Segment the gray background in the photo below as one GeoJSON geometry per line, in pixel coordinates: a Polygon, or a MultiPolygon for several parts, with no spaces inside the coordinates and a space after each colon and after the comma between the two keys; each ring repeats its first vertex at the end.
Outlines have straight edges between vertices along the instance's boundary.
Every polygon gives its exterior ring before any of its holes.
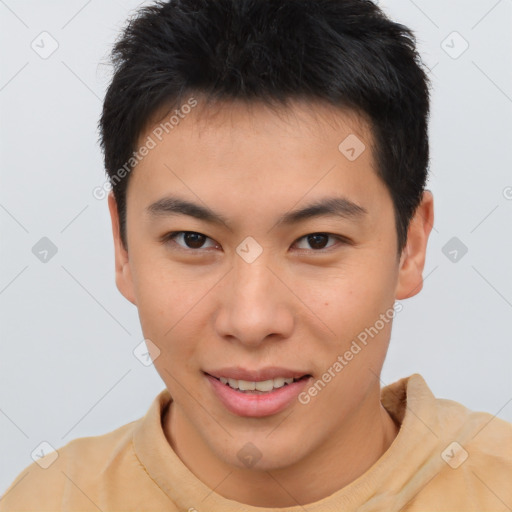
{"type": "MultiPolygon", "coordinates": [[[[93,197],[93,189],[105,183],[96,127],[110,73],[107,60],[109,48],[137,1],[64,0],[49,2],[0,0],[0,98],[1,120],[0,147],[1,177],[0,200],[1,245],[0,288],[1,327],[0,392],[0,494],[31,460],[31,453],[43,440],[58,448],[75,438],[105,433],[142,416],[164,385],[152,366],[144,366],[132,353],[143,339],[136,310],[115,288],[113,251],[107,202],[93,197]],[[47,253],[45,262],[36,257],[45,236],[57,247],[57,254],[47,253]]],[[[382,375],[383,385],[415,372],[421,373],[435,394],[512,421],[511,345],[510,322],[512,315],[512,157],[510,153],[512,109],[512,0],[389,0],[381,3],[391,16],[416,31],[420,50],[433,78],[431,132],[431,178],[428,186],[434,193],[436,218],[427,255],[424,290],[417,296],[402,302],[403,310],[395,320],[389,354],[382,375]],[[462,256],[461,243],[469,250],[462,256]]]]}

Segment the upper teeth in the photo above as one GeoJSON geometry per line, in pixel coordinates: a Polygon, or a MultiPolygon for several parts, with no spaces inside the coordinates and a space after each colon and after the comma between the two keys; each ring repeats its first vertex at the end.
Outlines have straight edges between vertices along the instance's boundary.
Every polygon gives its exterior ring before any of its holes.
{"type": "Polygon", "coordinates": [[[257,382],[253,382],[242,380],[230,379],[232,378],[227,379],[223,377],[218,378],[223,384],[227,384],[234,389],[238,389],[242,391],[251,390],[256,390],[264,392],[266,391],[270,391],[275,388],[279,388],[284,386],[286,384],[290,384],[295,380],[292,378],[283,378],[281,377],[264,381],[257,382]]]}

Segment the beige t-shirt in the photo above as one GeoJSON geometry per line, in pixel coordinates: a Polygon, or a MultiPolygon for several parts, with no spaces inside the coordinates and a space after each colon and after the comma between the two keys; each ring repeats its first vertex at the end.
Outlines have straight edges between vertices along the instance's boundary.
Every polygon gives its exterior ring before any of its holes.
{"type": "Polygon", "coordinates": [[[487,413],[473,412],[453,401],[435,398],[420,375],[414,374],[382,389],[381,399],[384,406],[401,427],[391,446],[373,466],[353,482],[321,500],[300,506],[272,509],[249,506],[225,498],[210,489],[191,473],[178,457],[167,441],[162,428],[161,418],[172,398],[167,390],[163,390],[154,400],[145,416],[104,435],[75,439],[58,450],[58,458],[45,470],[35,462],[21,472],[0,501],[0,512],[33,510],[42,511],[136,511],[259,512],[267,511],[298,512],[400,511],[404,512],[447,511],[512,511],[512,425],[487,413]]]}

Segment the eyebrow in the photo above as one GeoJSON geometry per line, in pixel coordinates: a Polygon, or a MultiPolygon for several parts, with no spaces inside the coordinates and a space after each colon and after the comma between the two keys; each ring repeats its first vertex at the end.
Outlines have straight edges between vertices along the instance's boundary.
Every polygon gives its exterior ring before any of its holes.
{"type": "Polygon", "coordinates": [[[355,203],[344,197],[327,197],[311,203],[300,209],[294,210],[285,214],[277,221],[277,225],[288,225],[295,224],[308,219],[328,216],[356,220],[362,220],[364,216],[369,212],[363,207],[355,203]]]}
{"type": "MultiPolygon", "coordinates": [[[[277,221],[275,225],[290,225],[299,223],[312,218],[323,217],[338,217],[355,220],[361,220],[368,214],[368,210],[344,197],[326,197],[309,204],[302,208],[290,211],[280,217],[277,221]]],[[[182,215],[190,216],[200,220],[215,224],[229,226],[228,220],[223,216],[207,207],[187,200],[172,196],[166,196],[149,205],[146,210],[151,217],[164,217],[182,215]]]]}

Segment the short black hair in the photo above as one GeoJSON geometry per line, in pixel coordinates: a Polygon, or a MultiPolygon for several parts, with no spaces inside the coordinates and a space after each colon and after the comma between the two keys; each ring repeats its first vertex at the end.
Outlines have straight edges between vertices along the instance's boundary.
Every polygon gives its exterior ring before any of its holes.
{"type": "Polygon", "coordinates": [[[416,48],[416,38],[410,29],[389,19],[377,5],[369,0],[170,0],[141,8],[128,24],[114,45],[111,55],[114,73],[105,97],[99,127],[105,166],[118,208],[121,239],[126,249],[126,192],[130,170],[136,165],[135,146],[151,118],[160,108],[178,108],[186,96],[194,94],[210,102],[228,100],[287,106],[289,100],[298,99],[321,102],[353,111],[368,120],[374,140],[373,155],[378,174],[390,192],[394,207],[399,255],[406,244],[408,226],[421,200],[428,174],[429,154],[428,129],[429,105],[429,80],[416,48]]]}

